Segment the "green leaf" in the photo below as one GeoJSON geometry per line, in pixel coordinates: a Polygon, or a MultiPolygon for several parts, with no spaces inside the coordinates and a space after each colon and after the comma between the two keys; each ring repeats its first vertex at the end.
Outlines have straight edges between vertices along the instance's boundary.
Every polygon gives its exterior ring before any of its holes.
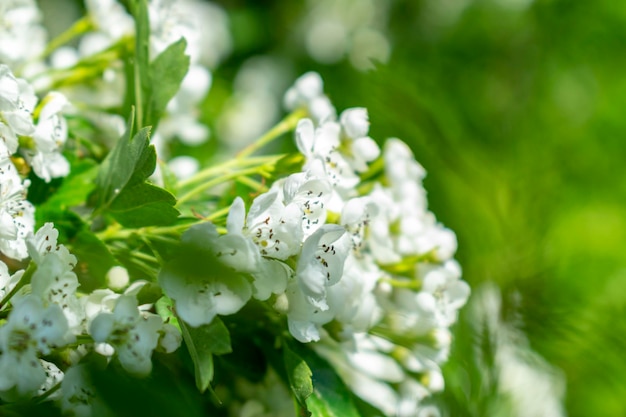
{"type": "Polygon", "coordinates": [[[311,377],[313,388],[311,395],[306,398],[306,406],[313,416],[320,417],[359,417],[360,415],[354,403],[351,391],[348,389],[329,363],[318,355],[311,349],[301,344],[293,344],[292,348],[310,368],[312,373],[311,377]]]}
{"type": "Polygon", "coordinates": [[[95,205],[97,213],[108,212],[120,223],[126,227],[141,227],[153,225],[165,225],[173,223],[180,213],[174,208],[176,201],[173,195],[165,190],[146,182],[147,178],[153,173],[156,166],[156,154],[153,146],[149,144],[149,128],[142,128],[131,140],[130,133],[133,129],[132,115],[125,133],[102,163],[96,179],[96,190],[90,195],[91,204],[95,205]]]}
{"type": "Polygon", "coordinates": [[[136,297],[139,305],[150,304],[155,303],[162,298],[163,293],[161,288],[158,284],[151,282],[146,282],[141,288],[136,297]]]}
{"type": "Polygon", "coordinates": [[[230,333],[222,321],[216,316],[210,324],[201,326],[195,328],[190,326],[183,321],[179,319],[184,340],[194,364],[195,371],[196,385],[200,392],[204,392],[209,387],[214,375],[213,355],[220,355],[232,352],[230,337],[230,333]]]}
{"type": "Polygon", "coordinates": [[[141,227],[155,225],[165,225],[173,223],[180,213],[174,207],[176,200],[171,194],[163,189],[153,185],[145,183],[125,188],[111,206],[110,211],[111,215],[121,224],[127,227],[141,227]]]}
{"type": "Polygon", "coordinates": [[[70,175],[64,179],[61,185],[49,199],[36,210],[50,210],[54,209],[63,210],[72,206],[77,206],[83,204],[94,187],[94,181],[98,172],[97,164],[93,160],[88,159],[72,164],[70,175]]]}
{"type": "Polygon", "coordinates": [[[190,62],[189,56],[185,55],[185,51],[187,44],[185,38],[181,39],[170,45],[159,55],[154,60],[150,65],[149,69],[150,87],[145,93],[145,125],[151,125],[155,131],[159,121],[168,103],[178,91],[183,80],[188,71],[190,62]]]}
{"type": "Polygon", "coordinates": [[[135,0],[130,2],[130,9],[135,19],[136,31],[136,37],[134,57],[127,57],[125,62],[126,68],[127,92],[125,102],[125,110],[129,110],[133,105],[136,109],[137,115],[137,125],[142,126],[151,126],[155,131],[168,103],[179,89],[182,81],[189,69],[190,60],[185,51],[187,45],[186,40],[182,38],[171,44],[151,62],[149,47],[150,27],[148,8],[145,0],[135,0]]]}
{"type": "Polygon", "coordinates": [[[301,357],[288,347],[286,342],[283,349],[283,357],[290,387],[296,398],[301,405],[305,406],[307,398],[313,393],[312,372],[308,365],[301,357]]]}
{"type": "Polygon", "coordinates": [[[134,122],[132,113],[128,122],[126,131],[122,137],[117,141],[116,145],[109,153],[102,163],[96,179],[96,188],[95,192],[91,197],[93,205],[97,208],[107,208],[128,183],[137,170],[144,175],[147,170],[146,162],[149,143],[149,128],[144,128],[131,139],[134,122]]]}
{"type": "Polygon", "coordinates": [[[70,241],[72,253],[77,257],[78,261],[75,271],[81,284],[81,291],[88,292],[106,286],[106,274],[111,268],[120,264],[111,253],[103,242],[94,234],[86,229],[82,229],[70,241]]]}

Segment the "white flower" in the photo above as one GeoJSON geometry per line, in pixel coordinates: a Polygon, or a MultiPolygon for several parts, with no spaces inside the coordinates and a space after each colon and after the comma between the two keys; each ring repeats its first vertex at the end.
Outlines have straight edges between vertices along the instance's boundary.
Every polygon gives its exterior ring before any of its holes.
{"type": "Polygon", "coordinates": [[[54,224],[50,222],[46,222],[34,235],[30,235],[26,240],[29,255],[33,261],[38,265],[40,265],[48,254],[52,253],[56,253],[68,267],[70,271],[77,265],[77,260],[75,256],[71,254],[67,248],[63,245],[58,245],[58,238],[59,234],[58,230],[54,228],[54,224]]]}
{"type": "Polygon", "coordinates": [[[18,139],[15,133],[9,126],[4,123],[0,121],[0,156],[5,157],[6,155],[10,155],[14,154],[17,150],[18,146],[18,139]]]}
{"type": "Polygon", "coordinates": [[[292,174],[283,182],[277,181],[272,188],[278,187],[282,184],[283,199],[286,206],[294,205],[298,207],[301,212],[301,223],[303,235],[302,238],[306,239],[323,225],[326,219],[326,205],[331,197],[332,190],[330,184],[324,179],[317,178],[311,171],[292,174]]]}
{"type": "Polygon", "coordinates": [[[341,128],[339,124],[334,122],[327,122],[316,128],[310,119],[303,119],[298,122],[295,133],[297,147],[306,158],[306,162],[303,168],[304,172],[309,172],[317,178],[326,179],[333,188],[332,195],[328,204],[331,211],[340,212],[344,200],[355,195],[355,188],[361,180],[340,151],[340,138],[341,128]]]}
{"type": "Polygon", "coordinates": [[[296,205],[284,205],[280,194],[276,189],[269,192],[262,194],[255,198],[250,208],[246,221],[246,232],[258,247],[263,256],[284,260],[291,256],[299,253],[303,234],[301,226],[301,209],[296,205]]]}
{"type": "Polygon", "coordinates": [[[214,68],[231,52],[233,40],[230,32],[228,15],[224,9],[218,4],[201,0],[181,0],[176,2],[181,14],[189,24],[185,26],[186,31],[184,35],[187,41],[188,45],[186,53],[190,55],[192,64],[198,63],[210,68],[214,68]]]}
{"type": "Polygon", "coordinates": [[[399,184],[406,182],[421,183],[426,174],[425,169],[415,160],[412,152],[406,143],[396,138],[390,138],[385,142],[383,156],[385,163],[385,172],[388,179],[392,184],[399,184]]]}
{"type": "Polygon", "coordinates": [[[68,324],[59,306],[55,305],[44,307],[40,299],[35,296],[27,296],[19,300],[15,300],[14,308],[9,315],[8,321],[0,328],[0,349],[2,353],[0,357],[0,391],[5,391],[15,387],[20,395],[26,394],[35,391],[45,382],[46,374],[38,356],[49,354],[54,348],[63,346],[71,340],[68,331],[68,324]]]}
{"type": "Polygon", "coordinates": [[[134,22],[132,17],[128,14],[123,6],[116,0],[86,0],[85,5],[88,13],[98,30],[105,34],[109,38],[109,42],[105,44],[94,53],[107,47],[122,36],[134,33],[134,22]]]}
{"type": "Polygon", "coordinates": [[[70,327],[75,333],[80,333],[84,317],[84,311],[76,295],[76,291],[79,285],[76,274],[72,271],[74,264],[68,262],[63,256],[55,252],[51,252],[44,257],[42,262],[37,265],[37,269],[34,273],[31,280],[32,294],[40,297],[46,306],[54,304],[58,305],[64,313],[70,327]]]}
{"type": "Polygon", "coordinates": [[[436,303],[435,311],[439,327],[448,327],[456,322],[458,311],[467,301],[470,293],[470,289],[468,284],[460,279],[461,272],[458,263],[453,260],[448,260],[443,266],[435,267],[424,267],[420,269],[420,275],[422,279],[422,284],[421,293],[433,296],[436,303]]]}
{"type": "Polygon", "coordinates": [[[8,67],[5,65],[0,65],[0,114],[6,123],[16,134],[28,136],[33,135],[35,128],[32,119],[32,113],[37,102],[37,98],[31,85],[23,79],[15,78],[8,67]]]}
{"type": "Polygon", "coordinates": [[[210,323],[216,315],[229,315],[238,312],[250,299],[252,292],[250,285],[246,279],[239,275],[233,274],[227,277],[205,277],[200,279],[190,276],[181,277],[180,275],[174,276],[162,273],[161,280],[163,289],[170,297],[176,301],[176,311],[183,320],[194,327],[210,323]]]}
{"type": "Polygon", "coordinates": [[[300,286],[296,281],[292,281],[288,286],[284,294],[279,295],[274,307],[277,311],[287,314],[288,322],[288,328],[292,336],[302,343],[306,343],[320,340],[320,330],[321,326],[333,320],[334,312],[328,309],[324,311],[312,305],[307,299],[300,286]]]}
{"type": "Polygon", "coordinates": [[[158,343],[158,349],[163,352],[167,353],[171,353],[178,349],[182,342],[182,335],[179,329],[173,325],[168,323],[164,323],[161,328],[159,332],[160,336],[158,343]]]}
{"type": "MultiPolygon", "coordinates": [[[[40,359],[42,365],[45,373],[45,382],[40,386],[38,390],[37,395],[43,395],[58,384],[63,380],[64,374],[54,363],[50,362],[40,359]]],[[[59,393],[55,393],[51,395],[54,396],[59,393]]]]}
{"type": "Polygon", "coordinates": [[[292,87],[287,90],[284,97],[284,104],[287,109],[291,111],[301,108],[305,108],[308,112],[309,116],[313,118],[318,125],[328,121],[336,119],[336,110],[328,98],[323,94],[323,82],[319,74],[314,72],[308,72],[297,79],[292,87]]]}
{"type": "Polygon", "coordinates": [[[24,270],[20,270],[11,275],[6,264],[0,260],[0,299],[1,299],[12,290],[19,281],[24,273],[24,270]]]}
{"type": "MultiPolygon", "coordinates": [[[[228,255],[223,253],[221,266],[217,260],[192,267],[188,264],[189,260],[183,256],[174,260],[160,271],[159,281],[165,293],[175,301],[176,310],[182,320],[195,327],[210,323],[216,315],[227,315],[236,313],[245,305],[252,295],[252,289],[249,282],[240,274],[222,265],[228,265],[228,255]],[[205,266],[213,270],[204,270],[205,266]]],[[[198,256],[209,255],[216,255],[214,245],[220,238],[214,225],[207,223],[202,223],[191,227],[182,237],[183,246],[187,246],[192,250],[201,251],[198,256]]],[[[245,241],[239,240],[244,245],[245,241]]]]}
{"type": "Polygon", "coordinates": [[[200,170],[200,163],[196,158],[188,156],[182,155],[173,158],[168,161],[168,167],[178,180],[182,180],[187,179],[191,177],[200,170]]]}
{"type": "Polygon", "coordinates": [[[382,411],[385,416],[395,416],[399,399],[398,393],[386,382],[371,376],[350,364],[346,358],[345,353],[341,346],[326,339],[325,343],[321,343],[314,345],[315,351],[332,364],[334,369],[354,394],[382,411]]]}
{"type": "Polygon", "coordinates": [[[37,57],[44,49],[46,42],[46,32],[41,24],[42,16],[35,0],[5,0],[0,3],[0,62],[14,65],[23,63],[30,59],[37,57]]]}
{"type": "Polygon", "coordinates": [[[368,136],[369,126],[368,114],[366,108],[351,108],[343,111],[340,117],[343,135],[342,134],[341,148],[344,155],[356,172],[365,172],[368,168],[367,163],[376,159],[380,154],[380,149],[376,142],[368,136]]]}
{"type": "Polygon", "coordinates": [[[296,278],[307,302],[316,308],[324,311],[328,309],[326,298],[326,288],[336,284],[341,279],[346,258],[350,249],[350,240],[344,228],[338,225],[326,224],[319,229],[304,242],[296,271],[296,278]]]}
{"type": "Polygon", "coordinates": [[[23,184],[15,167],[9,158],[0,156],[0,252],[13,259],[24,259],[27,255],[26,243],[24,239],[33,231],[35,221],[34,218],[34,208],[32,204],[26,200],[26,190],[29,184],[27,180],[23,184]]]}
{"type": "Polygon", "coordinates": [[[327,288],[327,301],[331,311],[335,312],[335,320],[341,323],[342,329],[340,336],[344,339],[350,339],[355,333],[366,332],[380,320],[384,313],[377,301],[374,292],[377,281],[383,276],[383,272],[377,267],[371,258],[367,257],[356,258],[353,254],[349,254],[346,260],[342,277],[338,283],[327,288]]]}
{"type": "MultiPolygon", "coordinates": [[[[207,243],[213,247],[217,257],[225,264],[240,272],[246,272],[252,275],[254,279],[253,283],[255,291],[254,297],[260,300],[267,300],[272,293],[278,294],[284,292],[288,279],[293,273],[289,267],[281,262],[261,256],[260,250],[266,252],[267,245],[263,245],[261,240],[258,247],[244,226],[245,214],[245,207],[242,199],[238,196],[231,206],[227,220],[227,234],[211,239],[207,243]]],[[[273,239],[273,229],[269,229],[267,239],[273,239]]],[[[279,231],[277,239],[281,236],[279,231]]],[[[262,236],[256,236],[257,240],[262,236]]],[[[295,245],[299,248],[299,242],[295,245]]]]}
{"type": "Polygon", "coordinates": [[[42,101],[43,105],[40,112],[38,122],[33,135],[35,146],[33,149],[24,149],[23,151],[27,160],[31,165],[36,175],[48,182],[53,178],[63,177],[69,174],[70,167],[68,162],[63,156],[60,151],[67,138],[67,123],[61,112],[68,102],[63,94],[56,92],[50,92],[42,101]]]}
{"type": "Polygon", "coordinates": [[[136,298],[124,295],[119,297],[112,314],[104,312],[95,317],[90,326],[90,332],[95,342],[110,344],[114,347],[121,364],[129,373],[144,376],[150,373],[152,367],[151,356],[158,343],[160,330],[162,326],[162,319],[156,315],[150,315],[143,317],[138,310],[136,298]]]}

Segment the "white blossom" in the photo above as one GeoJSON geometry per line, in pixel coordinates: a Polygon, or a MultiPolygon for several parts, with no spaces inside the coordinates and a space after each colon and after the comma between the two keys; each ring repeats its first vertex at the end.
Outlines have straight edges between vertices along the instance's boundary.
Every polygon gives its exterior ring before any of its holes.
{"type": "Polygon", "coordinates": [[[26,198],[27,188],[30,181],[22,181],[15,167],[9,158],[0,156],[0,252],[11,258],[20,260],[25,258],[27,254],[25,239],[34,230],[34,207],[26,198]]]}
{"type": "Polygon", "coordinates": [[[301,211],[298,205],[289,205],[285,206],[278,191],[275,190],[262,194],[255,198],[251,206],[246,219],[246,232],[257,246],[263,256],[284,260],[291,256],[299,253],[303,234],[301,226],[301,211]]]}
{"type": "Polygon", "coordinates": [[[340,117],[340,121],[343,133],[340,146],[344,155],[354,170],[358,172],[365,172],[368,168],[367,164],[377,158],[380,154],[380,148],[373,139],[367,136],[369,129],[369,121],[367,109],[363,108],[350,108],[343,111],[340,117]]]}
{"type": "Polygon", "coordinates": [[[319,229],[304,242],[296,271],[296,278],[307,302],[316,308],[324,311],[328,309],[326,298],[326,288],[336,284],[342,278],[345,260],[350,249],[350,240],[344,228],[338,225],[326,224],[319,229]]]}
{"type": "Polygon", "coordinates": [[[0,63],[6,63],[12,65],[24,64],[27,61],[36,57],[45,49],[47,33],[41,24],[42,16],[35,0],[5,0],[0,3],[0,63]]]}
{"type": "Polygon", "coordinates": [[[95,342],[111,344],[114,348],[121,364],[129,373],[144,376],[150,373],[152,367],[151,356],[159,341],[159,331],[162,326],[162,319],[156,315],[142,316],[137,307],[137,302],[135,298],[126,294],[118,298],[113,313],[102,312],[92,320],[89,331],[95,342]]]}
{"type": "Polygon", "coordinates": [[[285,292],[278,297],[274,307],[278,311],[286,314],[288,319],[288,328],[292,336],[297,340],[303,343],[315,341],[319,341],[321,337],[320,330],[322,325],[328,323],[333,319],[334,313],[330,309],[321,310],[310,303],[297,281],[291,281],[285,292]]]}
{"type": "Polygon", "coordinates": [[[39,355],[45,355],[50,353],[52,349],[63,346],[71,340],[67,321],[60,307],[54,304],[45,307],[37,296],[27,296],[19,300],[15,300],[13,309],[9,315],[8,321],[0,329],[0,391],[6,391],[15,387],[19,395],[23,395],[34,392],[45,382],[46,374],[42,364],[39,360],[39,355]]]}
{"type": "Polygon", "coordinates": [[[24,153],[27,160],[31,165],[36,175],[48,182],[53,178],[63,177],[68,175],[70,170],[69,163],[60,152],[62,147],[66,141],[68,136],[66,119],[60,114],[64,107],[69,103],[63,94],[56,92],[50,92],[42,101],[42,106],[39,115],[38,121],[33,134],[34,143],[35,145],[33,149],[25,149],[24,153]]]}
{"type": "Polygon", "coordinates": [[[315,232],[325,223],[327,213],[326,206],[331,197],[332,190],[330,184],[326,179],[316,177],[312,171],[291,174],[284,182],[278,181],[274,184],[272,188],[282,190],[283,198],[283,203],[288,207],[293,205],[299,208],[301,215],[302,239],[305,239],[315,232]]]}
{"type": "MultiPolygon", "coordinates": [[[[174,262],[169,267],[162,270],[159,276],[159,281],[165,293],[175,301],[176,310],[181,319],[194,327],[210,323],[216,315],[227,315],[236,313],[245,305],[252,295],[252,289],[248,280],[235,270],[230,271],[223,269],[221,274],[214,271],[196,271],[190,270],[189,266],[174,262]]],[[[220,238],[214,225],[205,223],[190,228],[183,236],[183,244],[191,247],[202,248],[210,254],[217,255],[215,244],[220,238]]],[[[223,255],[223,264],[228,266],[228,257],[223,255]]],[[[245,245],[245,241],[238,240],[245,245]]]]}
{"type": "MultiPolygon", "coordinates": [[[[280,255],[280,250],[268,253],[269,245],[261,240],[263,233],[258,231],[262,228],[257,226],[255,235],[251,235],[249,229],[244,225],[245,217],[245,207],[242,199],[238,196],[231,206],[227,220],[227,233],[206,243],[213,245],[219,259],[225,264],[237,271],[251,274],[254,279],[254,297],[260,300],[267,300],[272,293],[277,294],[281,293],[286,289],[288,279],[293,273],[289,267],[282,262],[269,258],[278,251],[280,255]]],[[[281,225],[268,220],[264,226],[274,225],[278,230],[282,230],[281,225]]],[[[274,233],[271,227],[267,232],[267,239],[274,239],[274,233]]],[[[276,238],[276,245],[280,245],[281,232],[279,231],[276,238]]],[[[268,213],[262,212],[263,217],[268,213]]],[[[298,241],[295,249],[299,247],[298,241]]]]}
{"type": "Polygon", "coordinates": [[[284,106],[291,111],[302,108],[307,110],[309,116],[318,124],[336,119],[336,110],[328,98],[323,92],[323,82],[319,74],[314,72],[307,72],[296,80],[293,86],[288,89],[284,97],[284,106]]]}
{"type": "Polygon", "coordinates": [[[12,274],[11,275],[7,266],[4,262],[0,261],[0,299],[7,295],[17,284],[21,278],[24,273],[24,270],[19,270],[12,274]]]}

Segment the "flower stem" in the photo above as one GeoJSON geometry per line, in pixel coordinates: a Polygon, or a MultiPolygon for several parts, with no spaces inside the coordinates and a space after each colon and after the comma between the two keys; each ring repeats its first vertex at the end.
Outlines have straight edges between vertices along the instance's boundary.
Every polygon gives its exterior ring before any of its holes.
{"type": "Polygon", "coordinates": [[[240,170],[228,173],[214,179],[201,184],[197,186],[179,198],[176,205],[178,207],[195,196],[210,188],[228,181],[234,179],[244,176],[255,174],[266,174],[263,169],[263,166],[240,170]]]}
{"type": "Polygon", "coordinates": [[[68,29],[49,42],[46,48],[38,58],[38,60],[42,60],[49,56],[53,51],[67,43],[76,37],[81,35],[89,31],[94,28],[93,22],[88,15],[76,21],[69,29],[68,29]]]}
{"type": "Polygon", "coordinates": [[[264,156],[241,159],[231,159],[221,164],[209,167],[199,172],[187,179],[179,182],[179,187],[184,188],[207,179],[224,172],[225,170],[233,168],[242,168],[256,165],[260,166],[276,162],[276,161],[285,156],[282,154],[280,155],[264,156]]]}
{"type": "Polygon", "coordinates": [[[306,116],[306,112],[303,110],[296,110],[286,117],[256,141],[246,147],[237,154],[236,159],[242,159],[252,154],[259,149],[282,135],[294,129],[300,119],[306,116]]]}

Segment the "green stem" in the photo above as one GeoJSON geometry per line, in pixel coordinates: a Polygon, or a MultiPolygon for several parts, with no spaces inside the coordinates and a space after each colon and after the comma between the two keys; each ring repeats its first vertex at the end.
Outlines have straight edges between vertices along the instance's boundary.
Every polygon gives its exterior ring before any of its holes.
{"type": "Polygon", "coordinates": [[[85,16],[77,21],[68,29],[49,42],[46,48],[37,59],[39,60],[43,60],[50,55],[53,51],[67,43],[76,37],[81,35],[89,31],[94,28],[93,23],[89,16],[85,16]]]}
{"type": "Polygon", "coordinates": [[[0,301],[0,310],[3,310],[6,306],[6,305],[10,300],[17,292],[21,288],[25,285],[29,283],[33,275],[37,269],[37,265],[32,261],[31,261],[25,272],[16,284],[0,301]]]}
{"type": "Polygon", "coordinates": [[[416,290],[420,290],[422,286],[422,283],[416,280],[402,280],[390,278],[382,278],[381,281],[390,284],[392,287],[416,290]]]}
{"type": "Polygon", "coordinates": [[[257,192],[266,192],[269,188],[264,184],[249,177],[245,176],[244,177],[237,178],[238,182],[247,186],[257,192]]]}
{"type": "Polygon", "coordinates": [[[249,145],[238,153],[236,157],[238,159],[244,158],[252,154],[259,149],[282,135],[292,130],[296,127],[299,120],[306,116],[306,110],[296,110],[281,121],[256,141],[249,145]]]}
{"type": "Polygon", "coordinates": [[[184,188],[196,183],[200,182],[219,174],[223,173],[225,170],[233,168],[241,168],[258,165],[260,166],[273,163],[285,156],[284,153],[280,155],[264,156],[241,159],[231,159],[221,164],[212,166],[197,173],[193,176],[185,180],[179,182],[179,187],[184,188]]]}
{"type": "Polygon", "coordinates": [[[257,174],[264,174],[264,173],[261,166],[228,173],[212,180],[206,182],[197,186],[179,198],[176,205],[178,207],[182,204],[187,201],[206,190],[211,188],[215,186],[236,178],[248,175],[257,174]]]}

